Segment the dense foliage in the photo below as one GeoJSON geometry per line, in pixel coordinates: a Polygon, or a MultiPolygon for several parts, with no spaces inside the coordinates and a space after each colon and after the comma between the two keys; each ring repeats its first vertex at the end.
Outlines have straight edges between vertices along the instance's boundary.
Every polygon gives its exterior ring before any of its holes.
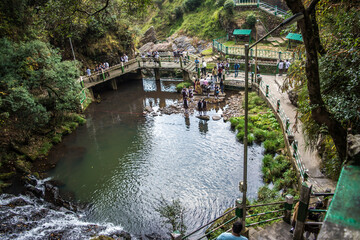
{"type": "MultiPolygon", "coordinates": [[[[319,57],[319,68],[321,89],[320,90],[324,102],[327,109],[334,118],[341,123],[344,129],[351,128],[353,134],[360,133],[360,120],[359,116],[360,110],[360,84],[359,80],[360,76],[360,53],[359,49],[360,37],[360,15],[358,14],[359,6],[353,5],[349,2],[337,1],[333,2],[327,1],[321,1],[316,13],[318,23],[320,27],[320,37],[322,46],[324,50],[323,54],[319,57]]],[[[307,142],[310,147],[317,147],[323,159],[323,164],[325,172],[334,179],[338,178],[341,168],[341,164],[344,159],[340,159],[337,153],[335,145],[330,135],[332,129],[328,129],[325,125],[319,125],[312,117],[312,111],[314,107],[310,103],[308,88],[308,80],[305,75],[305,59],[301,59],[292,64],[288,76],[288,81],[289,85],[295,88],[299,95],[298,106],[299,116],[303,124],[307,142]]]]}
{"type": "Polygon", "coordinates": [[[8,144],[14,142],[27,141],[33,131],[48,127],[60,118],[67,112],[73,112],[78,110],[79,104],[79,100],[78,96],[81,89],[80,84],[75,80],[80,76],[75,62],[65,61],[61,61],[61,57],[57,50],[52,49],[49,45],[37,40],[24,43],[13,43],[6,39],[0,39],[0,103],[2,126],[0,135],[2,144],[8,144]]]}

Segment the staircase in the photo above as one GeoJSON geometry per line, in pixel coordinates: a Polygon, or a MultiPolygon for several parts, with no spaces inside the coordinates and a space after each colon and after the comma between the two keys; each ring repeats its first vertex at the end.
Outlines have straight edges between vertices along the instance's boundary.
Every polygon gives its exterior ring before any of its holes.
{"type": "Polygon", "coordinates": [[[293,238],[292,233],[289,232],[292,226],[288,224],[282,221],[281,221],[268,226],[255,228],[250,228],[249,233],[249,240],[292,240],[293,238]]]}

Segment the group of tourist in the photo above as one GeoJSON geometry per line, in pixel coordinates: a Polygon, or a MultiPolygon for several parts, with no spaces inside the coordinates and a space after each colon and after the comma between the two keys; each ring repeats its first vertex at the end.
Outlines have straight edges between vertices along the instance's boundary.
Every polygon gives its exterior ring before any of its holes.
{"type": "Polygon", "coordinates": [[[188,52],[184,50],[174,50],[173,53],[174,61],[175,63],[179,63],[180,62],[180,58],[182,58],[184,65],[186,65],[188,57],[188,52]]]}
{"type": "Polygon", "coordinates": [[[280,60],[278,64],[279,73],[280,77],[283,73],[287,73],[287,72],[289,68],[291,63],[290,62],[287,58],[285,61],[280,60]]]}
{"type": "Polygon", "coordinates": [[[149,52],[144,53],[146,52],[141,53],[141,58],[144,65],[145,65],[145,64],[148,59],[150,63],[152,61],[155,63],[153,64],[159,63],[160,59],[160,55],[158,51],[152,51],[154,52],[147,51],[149,52]]]}
{"type": "Polygon", "coordinates": [[[110,67],[108,62],[105,62],[101,64],[96,64],[96,66],[93,71],[93,73],[92,72],[89,66],[88,68],[87,66],[86,71],[88,78],[89,76],[89,81],[93,81],[92,74],[95,74],[99,76],[100,76],[101,73],[104,73],[105,78],[106,77],[110,76],[108,71],[104,71],[110,67]]]}

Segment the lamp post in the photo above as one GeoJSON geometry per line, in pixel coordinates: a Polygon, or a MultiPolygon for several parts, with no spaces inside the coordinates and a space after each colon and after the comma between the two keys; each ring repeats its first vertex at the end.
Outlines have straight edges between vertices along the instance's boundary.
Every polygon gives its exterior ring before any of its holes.
{"type": "Polygon", "coordinates": [[[245,123],[244,146],[244,163],[243,170],[244,170],[243,174],[242,193],[243,191],[242,206],[242,212],[243,216],[242,219],[242,223],[245,229],[246,223],[245,225],[246,213],[246,204],[247,182],[247,155],[248,138],[247,140],[248,132],[248,82],[249,60],[249,50],[255,46],[264,39],[278,29],[282,27],[290,25],[300,20],[304,17],[302,13],[298,13],[285,20],[280,24],[261,38],[251,45],[249,47],[249,44],[245,44],[245,117],[245,123]]]}

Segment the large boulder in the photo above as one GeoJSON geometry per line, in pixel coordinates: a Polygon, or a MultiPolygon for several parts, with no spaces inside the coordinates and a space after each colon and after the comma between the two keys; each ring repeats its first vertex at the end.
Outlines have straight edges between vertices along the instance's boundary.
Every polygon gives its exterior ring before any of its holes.
{"type": "Polygon", "coordinates": [[[152,51],[153,48],[155,44],[153,42],[149,42],[143,45],[143,46],[139,48],[139,51],[142,53],[150,51],[152,51]]]}
{"type": "Polygon", "coordinates": [[[143,44],[147,44],[145,43],[151,42],[155,43],[157,40],[156,36],[156,32],[153,26],[152,26],[143,34],[145,35],[141,38],[140,42],[143,44]]]}

